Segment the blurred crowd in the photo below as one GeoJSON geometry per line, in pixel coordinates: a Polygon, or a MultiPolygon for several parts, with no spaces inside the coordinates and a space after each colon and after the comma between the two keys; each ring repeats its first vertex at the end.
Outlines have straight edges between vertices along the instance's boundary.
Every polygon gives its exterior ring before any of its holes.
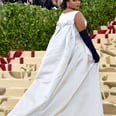
{"type": "Polygon", "coordinates": [[[4,3],[8,2],[15,3],[13,2],[25,3],[35,5],[39,5],[46,8],[50,10],[51,9],[57,9],[60,5],[60,1],[62,0],[0,0],[0,3],[4,3]]]}

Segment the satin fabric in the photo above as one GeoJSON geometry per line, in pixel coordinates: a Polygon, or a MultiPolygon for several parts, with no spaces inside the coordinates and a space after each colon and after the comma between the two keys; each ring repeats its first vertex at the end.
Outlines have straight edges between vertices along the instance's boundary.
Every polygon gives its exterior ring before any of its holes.
{"type": "MultiPolygon", "coordinates": [[[[74,11],[67,13],[63,13],[61,14],[57,23],[55,31],[49,42],[47,49],[42,61],[41,65],[33,82],[31,85],[13,109],[8,115],[9,116],[103,116],[103,112],[101,94],[100,90],[99,77],[99,71],[98,64],[94,62],[93,58],[91,53],[82,40],[79,34],[79,33],[75,27],[74,20],[75,14],[79,12],[80,11],[74,11]]],[[[86,25],[86,20],[85,23],[86,25]]]]}

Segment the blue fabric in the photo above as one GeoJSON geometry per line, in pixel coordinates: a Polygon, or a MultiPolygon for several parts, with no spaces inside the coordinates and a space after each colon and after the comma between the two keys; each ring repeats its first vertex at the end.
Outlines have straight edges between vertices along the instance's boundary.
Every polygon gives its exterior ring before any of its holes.
{"type": "Polygon", "coordinates": [[[80,32],[79,31],[81,38],[82,36],[82,38],[84,42],[91,52],[94,60],[95,60],[95,63],[99,62],[100,57],[99,56],[91,40],[91,39],[88,34],[86,30],[87,29],[83,30],[80,32]]]}

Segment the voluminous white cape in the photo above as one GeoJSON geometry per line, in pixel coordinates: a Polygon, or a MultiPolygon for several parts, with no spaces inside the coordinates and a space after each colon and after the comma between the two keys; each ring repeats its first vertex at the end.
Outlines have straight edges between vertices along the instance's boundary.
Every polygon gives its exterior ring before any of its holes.
{"type": "Polygon", "coordinates": [[[8,115],[9,116],[103,116],[103,112],[101,94],[100,90],[99,77],[99,72],[98,64],[94,62],[91,53],[84,43],[79,34],[75,26],[74,21],[75,14],[79,12],[77,11],[73,11],[68,13],[63,13],[61,14],[57,23],[56,29],[50,41],[43,59],[40,67],[37,73],[36,77],[31,85],[20,100],[13,109],[8,115]]]}

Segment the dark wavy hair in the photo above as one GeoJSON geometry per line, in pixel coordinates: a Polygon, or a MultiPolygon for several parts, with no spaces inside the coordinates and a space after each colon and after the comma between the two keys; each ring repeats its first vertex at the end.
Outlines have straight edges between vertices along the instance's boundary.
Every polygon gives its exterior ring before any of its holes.
{"type": "Polygon", "coordinates": [[[70,0],[63,0],[63,1],[60,6],[61,6],[62,9],[66,9],[67,7],[67,6],[66,2],[70,0]]]}

